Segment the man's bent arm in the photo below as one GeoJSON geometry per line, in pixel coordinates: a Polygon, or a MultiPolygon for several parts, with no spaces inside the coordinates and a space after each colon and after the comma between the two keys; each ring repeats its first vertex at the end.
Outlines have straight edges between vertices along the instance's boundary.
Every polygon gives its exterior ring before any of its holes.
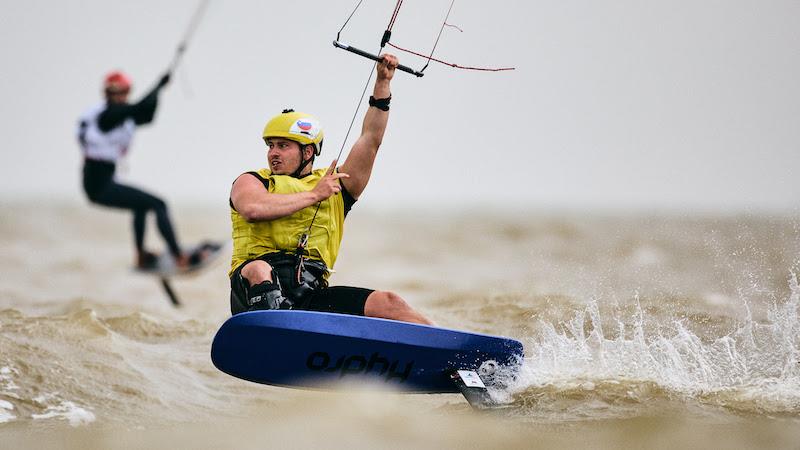
{"type": "MultiPolygon", "coordinates": [[[[342,168],[343,172],[347,173],[351,176],[342,182],[354,199],[358,199],[369,181],[379,146],[381,145],[389,118],[389,111],[384,111],[375,107],[368,107],[363,124],[361,135],[353,146],[342,168]]],[[[377,69],[378,75],[373,91],[373,96],[376,100],[391,97],[390,84],[398,60],[392,55],[384,55],[384,61],[379,64],[377,69]]]]}
{"type": "Polygon", "coordinates": [[[287,194],[269,193],[259,179],[249,174],[244,174],[234,182],[231,193],[231,201],[235,210],[249,222],[265,221],[272,220],[290,215],[323,199],[316,192],[312,191],[287,194]]]}

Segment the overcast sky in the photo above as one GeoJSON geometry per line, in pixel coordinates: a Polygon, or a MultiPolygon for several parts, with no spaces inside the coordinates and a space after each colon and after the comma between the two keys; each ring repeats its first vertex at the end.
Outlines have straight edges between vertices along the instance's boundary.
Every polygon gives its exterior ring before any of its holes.
{"type": "MultiPolygon", "coordinates": [[[[419,204],[429,206],[497,205],[515,207],[770,210],[797,212],[800,204],[800,2],[794,0],[629,0],[489,1],[460,0],[454,6],[449,22],[464,30],[445,29],[435,56],[463,65],[517,67],[512,72],[468,72],[432,63],[422,80],[399,72],[395,78],[390,123],[371,182],[361,201],[367,208],[419,204]]],[[[139,129],[121,179],[161,193],[170,203],[199,201],[226,205],[231,181],[239,174],[266,164],[261,131],[266,120],[287,106],[317,115],[326,130],[325,148],[317,166],[327,165],[338,151],[372,63],[333,47],[331,43],[356,1],[289,2],[213,0],[172,83],[163,94],[155,125],[139,129]]],[[[48,196],[81,202],[80,176],[81,158],[74,135],[78,114],[100,101],[100,82],[107,71],[120,68],[134,77],[134,98],[144,93],[167,67],[198,1],[0,1],[0,108],[3,143],[0,153],[0,187],[2,198],[48,196]]],[[[404,1],[394,28],[393,43],[428,53],[449,5],[448,0],[404,1]]],[[[375,52],[395,4],[392,0],[366,0],[341,36],[343,41],[375,52]]],[[[402,63],[421,68],[423,60],[398,52],[402,63]]]]}

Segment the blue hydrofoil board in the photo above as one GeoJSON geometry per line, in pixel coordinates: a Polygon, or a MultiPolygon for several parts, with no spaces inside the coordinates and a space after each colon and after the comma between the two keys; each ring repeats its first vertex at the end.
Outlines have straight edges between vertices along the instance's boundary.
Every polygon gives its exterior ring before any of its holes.
{"type": "Polygon", "coordinates": [[[228,319],[217,332],[212,345],[211,358],[217,368],[233,376],[258,383],[298,388],[323,388],[339,382],[364,380],[409,392],[426,393],[463,393],[474,407],[492,406],[485,387],[494,380],[494,375],[501,366],[513,369],[519,365],[523,356],[523,344],[513,339],[382,319],[339,314],[292,310],[243,312],[228,319]]]}

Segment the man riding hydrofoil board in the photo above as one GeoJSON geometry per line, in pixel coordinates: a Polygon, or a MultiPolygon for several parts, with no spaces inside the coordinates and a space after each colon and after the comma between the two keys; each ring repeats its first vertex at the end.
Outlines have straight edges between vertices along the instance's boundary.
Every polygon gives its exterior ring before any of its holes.
{"type": "Polygon", "coordinates": [[[103,83],[104,101],[86,111],[79,119],[77,135],[84,159],[83,172],[83,188],[88,198],[92,203],[107,207],[132,210],[133,216],[133,226],[136,255],[134,266],[140,270],[154,270],[157,266],[159,256],[145,249],[145,229],[147,212],[154,212],[158,229],[179,269],[187,269],[203,260],[205,253],[199,251],[192,253],[183,250],[174,230],[166,202],[143,189],[118,182],[115,177],[117,167],[120,161],[128,152],[137,128],[154,122],[159,94],[170,81],[170,72],[165,73],[154,87],[136,103],[129,103],[128,99],[132,86],[131,77],[120,71],[114,71],[105,76],[103,83]]]}
{"type": "Polygon", "coordinates": [[[337,159],[326,169],[313,169],[314,158],[320,154],[324,135],[319,123],[313,116],[288,109],[271,119],[264,128],[263,138],[268,148],[267,155],[268,168],[242,174],[234,181],[230,196],[233,248],[231,268],[231,314],[257,310],[280,309],[300,309],[376,317],[432,325],[430,320],[414,309],[396,293],[349,286],[328,286],[328,278],[337,258],[344,229],[344,219],[366,187],[387,126],[391,96],[390,84],[398,64],[396,56],[384,54],[376,66],[377,76],[360,136],[354,144],[343,165],[337,168],[337,159]]]}

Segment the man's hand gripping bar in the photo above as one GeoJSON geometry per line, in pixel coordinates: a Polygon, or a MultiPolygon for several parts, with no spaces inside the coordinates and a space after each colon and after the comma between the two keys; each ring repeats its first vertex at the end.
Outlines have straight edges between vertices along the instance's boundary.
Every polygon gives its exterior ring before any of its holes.
{"type": "MultiPolygon", "coordinates": [[[[338,48],[345,50],[358,55],[372,60],[378,62],[382,61],[381,57],[373,54],[351,46],[341,43],[334,39],[333,45],[338,48]]],[[[424,76],[424,73],[415,70],[407,66],[403,65],[398,65],[396,69],[419,77],[424,76]]]]}

